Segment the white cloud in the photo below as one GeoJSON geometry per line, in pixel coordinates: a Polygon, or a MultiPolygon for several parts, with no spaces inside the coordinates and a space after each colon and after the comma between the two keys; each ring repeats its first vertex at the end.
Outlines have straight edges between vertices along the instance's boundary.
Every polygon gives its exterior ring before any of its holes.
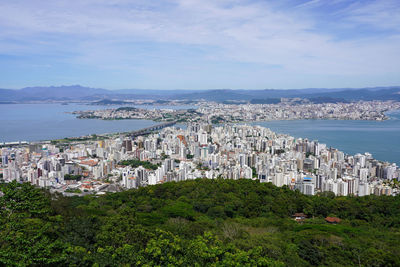
{"type": "MultiPolygon", "coordinates": [[[[312,8],[323,5],[322,1],[314,0],[302,4],[300,9],[290,7],[277,9],[272,3],[239,1],[184,0],[170,1],[90,0],[75,1],[67,0],[54,1],[45,0],[17,0],[0,2],[0,53],[28,54],[39,53],[70,54],[69,63],[93,65],[105,62],[114,67],[127,67],[140,56],[146,56],[146,52],[139,52],[129,48],[129,43],[142,42],[204,47],[204,59],[211,61],[231,61],[283,66],[284,71],[308,74],[327,75],[365,75],[400,71],[400,40],[390,34],[351,39],[343,40],[337,39],[335,33],[326,31],[317,27],[318,19],[312,14],[312,8]]],[[[366,5],[354,4],[340,11],[343,19],[342,23],[361,23],[370,24],[397,32],[400,27],[400,18],[399,5],[394,1],[377,1],[366,5]]]]}
{"type": "Polygon", "coordinates": [[[396,32],[400,32],[400,4],[398,0],[383,0],[379,1],[372,1],[365,4],[361,2],[357,2],[349,7],[343,11],[346,20],[355,23],[359,23],[368,25],[374,28],[379,28],[391,30],[396,32]]]}

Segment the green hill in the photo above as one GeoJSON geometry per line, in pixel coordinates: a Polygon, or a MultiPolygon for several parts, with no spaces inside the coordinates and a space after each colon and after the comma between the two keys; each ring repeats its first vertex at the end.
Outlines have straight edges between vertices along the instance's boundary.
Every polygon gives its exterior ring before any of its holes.
{"type": "Polygon", "coordinates": [[[335,197],[330,194],[309,197],[288,189],[250,180],[209,180],[200,179],[192,181],[172,182],[103,196],[67,197],[52,194],[27,184],[12,183],[0,185],[0,260],[0,266],[27,265],[56,266],[143,266],[319,266],[400,266],[400,197],[379,196],[357,197],[335,197]],[[291,216],[297,212],[303,212],[308,216],[302,224],[294,221],[291,216]],[[328,224],[324,219],[327,215],[341,218],[340,224],[328,224]]]}

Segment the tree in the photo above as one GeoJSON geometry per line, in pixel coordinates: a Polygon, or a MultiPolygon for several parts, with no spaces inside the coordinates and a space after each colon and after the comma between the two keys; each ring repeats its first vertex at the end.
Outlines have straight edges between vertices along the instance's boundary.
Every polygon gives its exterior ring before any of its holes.
{"type": "Polygon", "coordinates": [[[330,266],[400,266],[400,257],[398,252],[400,221],[400,196],[337,197],[329,193],[322,193],[315,196],[307,196],[286,187],[279,188],[269,183],[262,183],[248,179],[235,180],[219,179],[197,179],[180,182],[172,182],[101,196],[88,195],[81,197],[67,197],[60,194],[53,194],[27,184],[13,183],[0,185],[0,266],[18,265],[63,266],[111,266],[140,265],[225,266],[297,266],[317,265],[330,266]],[[294,212],[303,212],[310,216],[300,224],[291,218],[294,212]],[[327,224],[324,219],[325,215],[341,217],[342,223],[335,225],[327,224]]]}
{"type": "Polygon", "coordinates": [[[65,246],[58,237],[59,222],[62,218],[58,216],[53,216],[50,205],[50,201],[45,192],[26,183],[20,184],[14,182],[8,184],[2,185],[0,189],[4,194],[0,199],[0,265],[55,265],[64,261],[66,256],[64,252],[65,246]]]}
{"type": "Polygon", "coordinates": [[[65,174],[64,177],[65,180],[74,180],[78,181],[81,180],[82,176],[83,175],[81,175],[65,174]]]}

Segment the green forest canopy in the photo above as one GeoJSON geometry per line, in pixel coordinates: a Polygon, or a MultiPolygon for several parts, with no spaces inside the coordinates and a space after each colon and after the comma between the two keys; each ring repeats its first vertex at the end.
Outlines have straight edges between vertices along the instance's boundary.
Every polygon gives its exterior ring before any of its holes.
{"type": "Polygon", "coordinates": [[[160,166],[156,164],[152,164],[151,162],[147,161],[141,161],[137,159],[132,159],[130,160],[123,160],[118,163],[121,165],[134,167],[132,168],[138,168],[136,167],[142,166],[147,169],[155,170],[160,166]]]}
{"type": "Polygon", "coordinates": [[[197,179],[183,182],[173,182],[101,196],[65,197],[59,194],[53,195],[47,191],[27,184],[8,183],[0,185],[0,190],[4,195],[0,197],[0,265],[23,265],[116,266],[126,265],[165,266],[319,266],[400,266],[400,231],[400,196],[335,197],[331,194],[307,196],[295,191],[252,180],[197,179]],[[304,212],[308,217],[304,223],[297,223],[291,218],[295,212],[304,212]],[[325,222],[325,216],[335,216],[342,219],[340,224],[332,225],[325,222]]]}

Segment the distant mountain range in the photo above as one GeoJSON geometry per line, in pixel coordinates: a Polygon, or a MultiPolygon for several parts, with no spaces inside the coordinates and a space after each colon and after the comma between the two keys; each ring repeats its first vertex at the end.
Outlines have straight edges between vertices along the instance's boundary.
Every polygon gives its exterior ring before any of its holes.
{"type": "Polygon", "coordinates": [[[98,88],[91,88],[78,85],[70,86],[28,87],[17,90],[5,89],[0,89],[0,103],[11,103],[53,101],[91,101],[113,100],[117,101],[134,99],[171,100],[185,100],[194,101],[199,100],[218,101],[222,102],[227,101],[250,101],[256,103],[273,103],[282,98],[296,98],[309,99],[314,102],[333,102],[365,100],[395,100],[400,101],[400,86],[364,88],[336,88],[332,89],[322,88],[294,89],[283,90],[271,89],[260,90],[242,89],[235,90],[227,89],[193,90],[166,90],[136,89],[110,90],[98,88]]]}

